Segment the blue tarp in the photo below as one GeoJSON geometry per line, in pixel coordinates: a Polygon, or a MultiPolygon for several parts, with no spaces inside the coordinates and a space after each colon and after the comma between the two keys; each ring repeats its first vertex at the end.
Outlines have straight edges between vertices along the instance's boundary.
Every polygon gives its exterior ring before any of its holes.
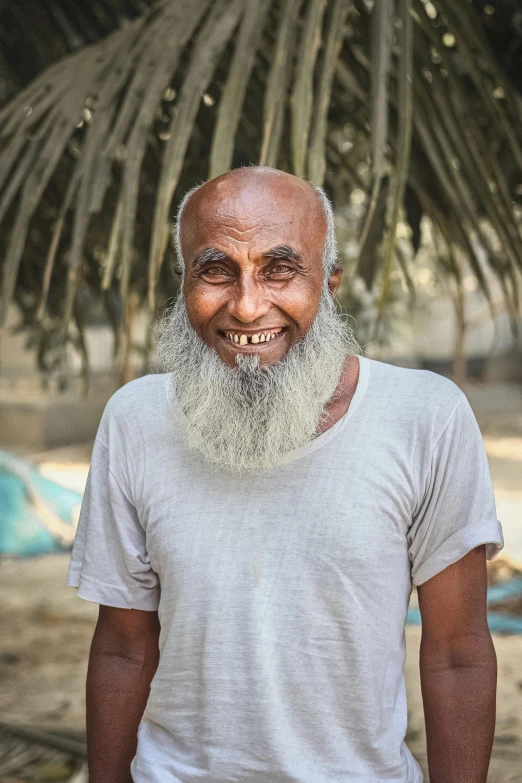
{"type": "Polygon", "coordinates": [[[0,451],[0,556],[14,556],[25,557],[46,553],[70,550],[73,540],[82,499],[82,495],[59,485],[40,474],[37,467],[27,460],[4,451],[0,451]]]}

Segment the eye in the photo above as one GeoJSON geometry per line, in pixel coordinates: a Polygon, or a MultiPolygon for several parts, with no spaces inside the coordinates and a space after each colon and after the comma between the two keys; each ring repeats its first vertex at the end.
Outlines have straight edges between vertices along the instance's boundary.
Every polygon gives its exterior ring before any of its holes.
{"type": "Polygon", "coordinates": [[[284,273],[294,271],[294,268],[288,265],[282,264],[280,264],[274,267],[273,267],[271,271],[273,272],[280,273],[284,273]]]}
{"type": "Polygon", "coordinates": [[[223,275],[227,275],[229,271],[224,268],[217,266],[213,266],[208,268],[203,271],[203,274],[213,276],[223,275]]]}

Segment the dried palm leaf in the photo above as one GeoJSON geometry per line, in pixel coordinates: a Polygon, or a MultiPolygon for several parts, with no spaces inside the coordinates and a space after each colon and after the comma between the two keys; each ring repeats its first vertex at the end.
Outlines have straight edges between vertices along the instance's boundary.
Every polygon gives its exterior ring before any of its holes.
{"type": "Polygon", "coordinates": [[[309,0],[305,21],[300,43],[294,84],[291,98],[292,120],[292,143],[293,165],[295,173],[299,176],[306,176],[306,166],[308,139],[314,105],[314,92],[313,79],[315,66],[322,35],[322,23],[326,5],[326,0],[309,0]]]}
{"type": "Polygon", "coordinates": [[[348,0],[335,0],[332,6],[325,43],[325,47],[318,84],[318,97],[308,153],[308,178],[319,185],[323,185],[326,168],[325,150],[328,125],[327,119],[331,101],[331,95],[336,66],[345,32],[345,22],[348,12],[348,0]]]}
{"type": "Polygon", "coordinates": [[[292,59],[298,14],[303,0],[285,0],[280,16],[280,21],[277,36],[277,41],[265,93],[263,128],[263,137],[259,161],[260,165],[275,166],[278,160],[281,136],[286,105],[288,85],[291,73],[292,59]]]}
{"type": "Polygon", "coordinates": [[[400,51],[398,73],[398,119],[396,163],[391,181],[386,230],[382,262],[382,288],[378,303],[378,321],[382,316],[389,288],[391,269],[400,210],[403,203],[408,176],[412,136],[413,102],[413,39],[411,13],[411,0],[399,0],[399,9],[400,51]]]}
{"type": "MultiPolygon", "coordinates": [[[[369,284],[381,273],[380,316],[384,310],[395,251],[397,228],[407,186],[442,232],[452,253],[458,247],[467,257],[487,302],[491,302],[490,287],[477,241],[488,250],[489,268],[498,277],[513,324],[518,313],[522,244],[514,208],[513,182],[522,175],[521,101],[493,55],[472,6],[447,0],[398,0],[398,26],[395,34],[389,0],[280,0],[162,0],[111,34],[52,65],[0,110],[0,238],[4,243],[0,320],[4,323],[8,305],[15,300],[23,305],[27,324],[37,319],[49,345],[55,345],[57,317],[61,319],[63,341],[72,318],[80,334],[86,316],[78,305],[84,286],[103,294],[120,342],[125,302],[147,301],[152,314],[161,294],[172,294],[176,285],[164,260],[168,252],[169,220],[183,189],[236,163],[254,162],[286,168],[327,186],[336,199],[346,199],[354,185],[369,192],[367,215],[361,233],[361,261],[369,284]],[[347,121],[354,127],[365,149],[347,154],[337,142],[347,121]],[[16,286],[38,287],[33,316],[16,286]],[[370,149],[371,181],[360,175],[357,164],[370,149]],[[105,249],[99,262],[92,261],[93,243],[105,249]],[[501,150],[510,150],[509,171],[501,150]],[[498,244],[491,249],[491,228],[498,244]],[[384,233],[382,254],[376,254],[384,233]]],[[[411,292],[407,266],[400,254],[396,256],[411,292]]]]}
{"type": "Polygon", "coordinates": [[[237,43],[233,59],[229,71],[226,84],[219,105],[210,156],[210,171],[209,176],[212,178],[229,170],[232,163],[234,147],[234,142],[242,111],[247,87],[254,63],[256,52],[256,43],[262,35],[266,15],[270,4],[268,0],[251,0],[243,18],[237,39],[237,43]]]}
{"type": "Polygon", "coordinates": [[[371,17],[371,55],[372,59],[371,78],[371,114],[370,127],[372,168],[373,182],[369,204],[359,242],[361,247],[364,247],[374,216],[380,190],[386,167],[385,145],[388,139],[388,115],[389,109],[388,86],[388,78],[391,65],[392,11],[393,4],[392,0],[375,0],[371,17]]]}

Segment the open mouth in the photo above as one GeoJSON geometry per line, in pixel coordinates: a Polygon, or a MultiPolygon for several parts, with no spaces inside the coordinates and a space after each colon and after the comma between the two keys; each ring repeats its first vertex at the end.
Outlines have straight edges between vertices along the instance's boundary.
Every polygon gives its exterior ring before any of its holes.
{"type": "Polygon", "coordinates": [[[286,326],[281,328],[269,330],[261,330],[255,333],[247,334],[241,332],[225,331],[220,331],[219,334],[226,342],[231,342],[236,347],[241,347],[253,345],[260,347],[281,339],[282,334],[286,331],[286,326]]]}

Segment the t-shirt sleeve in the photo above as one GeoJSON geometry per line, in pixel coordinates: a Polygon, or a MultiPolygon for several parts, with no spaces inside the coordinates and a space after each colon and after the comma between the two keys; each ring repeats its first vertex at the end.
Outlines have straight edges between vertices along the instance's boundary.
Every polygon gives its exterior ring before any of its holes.
{"type": "Polygon", "coordinates": [[[420,504],[414,515],[408,534],[408,549],[413,584],[419,586],[481,544],[486,544],[486,558],[491,561],[504,546],[502,527],[497,517],[494,495],[484,443],[476,418],[466,396],[463,394],[443,431],[432,448],[429,464],[420,494],[420,504]]]}
{"type": "Polygon", "coordinates": [[[117,479],[111,467],[109,448],[97,438],[94,444],[91,463],[70,562],[67,584],[78,588],[77,595],[83,599],[114,607],[154,611],[158,609],[160,593],[158,576],[152,569],[147,551],[145,531],[140,523],[136,509],[129,498],[129,493],[122,488],[123,480],[117,479]]]}

